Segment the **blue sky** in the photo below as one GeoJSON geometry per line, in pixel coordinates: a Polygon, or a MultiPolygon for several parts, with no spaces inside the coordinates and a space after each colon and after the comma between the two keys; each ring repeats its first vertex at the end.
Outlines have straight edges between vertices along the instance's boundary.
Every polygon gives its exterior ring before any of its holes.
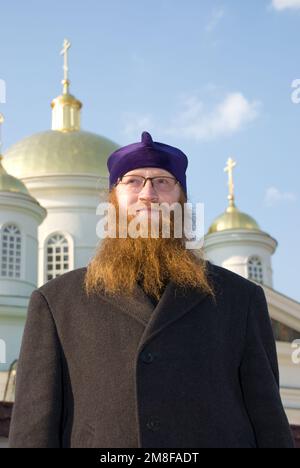
{"type": "Polygon", "coordinates": [[[106,136],[121,145],[139,141],[142,130],[150,131],[154,140],[180,147],[189,156],[188,187],[191,201],[205,203],[206,230],[215,217],[224,211],[227,203],[227,181],[224,169],[227,159],[232,156],[238,163],[235,172],[235,189],[237,206],[255,218],[263,229],[278,240],[279,246],[273,258],[274,288],[300,302],[298,271],[300,263],[299,232],[300,224],[299,157],[300,104],[292,103],[292,82],[300,77],[300,0],[254,0],[243,2],[235,0],[89,0],[40,2],[35,0],[5,2],[0,0],[0,78],[6,82],[6,103],[0,103],[0,110],[6,119],[2,134],[4,150],[25,136],[51,128],[50,101],[61,92],[62,59],[59,53],[65,36],[71,41],[70,64],[71,92],[83,102],[82,128],[106,136]]]}

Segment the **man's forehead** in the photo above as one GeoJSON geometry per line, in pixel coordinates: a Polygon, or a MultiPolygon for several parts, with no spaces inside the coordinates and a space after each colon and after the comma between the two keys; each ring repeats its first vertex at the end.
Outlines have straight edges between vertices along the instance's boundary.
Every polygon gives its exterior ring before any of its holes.
{"type": "Polygon", "coordinates": [[[134,174],[144,176],[156,176],[156,175],[160,176],[164,175],[168,176],[172,176],[172,174],[166,170],[160,168],[150,167],[148,168],[142,168],[136,169],[129,171],[125,174],[123,175],[130,175],[134,174]]]}

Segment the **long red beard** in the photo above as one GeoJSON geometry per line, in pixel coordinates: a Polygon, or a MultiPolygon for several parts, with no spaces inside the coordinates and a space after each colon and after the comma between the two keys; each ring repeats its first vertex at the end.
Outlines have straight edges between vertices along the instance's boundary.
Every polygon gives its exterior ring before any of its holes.
{"type": "MultiPolygon", "coordinates": [[[[207,268],[202,251],[194,252],[185,248],[184,238],[173,238],[174,220],[171,219],[171,238],[160,237],[156,238],[149,237],[145,238],[141,237],[133,238],[129,237],[123,238],[106,238],[102,240],[93,259],[89,262],[85,279],[85,289],[87,294],[100,294],[104,292],[110,294],[132,294],[138,280],[145,292],[151,295],[159,300],[166,285],[170,280],[183,287],[198,287],[210,294],[214,294],[207,277],[207,268]]],[[[118,203],[114,190],[109,195],[109,201],[114,204],[118,213],[118,203]]],[[[182,207],[186,200],[184,194],[181,194],[180,202],[182,207]]],[[[133,217],[128,215],[127,222],[131,221],[133,217]]]]}

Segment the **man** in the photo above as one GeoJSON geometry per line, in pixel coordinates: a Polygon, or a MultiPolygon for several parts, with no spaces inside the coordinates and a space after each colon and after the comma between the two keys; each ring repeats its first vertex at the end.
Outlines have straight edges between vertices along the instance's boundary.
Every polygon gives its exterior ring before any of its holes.
{"type": "MultiPolygon", "coordinates": [[[[117,209],[117,235],[104,238],[89,266],[62,275],[34,291],[31,297],[18,367],[16,394],[9,439],[11,447],[200,448],[293,448],[294,444],[280,397],[277,354],[265,297],[262,287],[231,272],[204,260],[204,254],[187,249],[183,237],[175,237],[175,217],[169,218],[170,238],[162,236],[162,226],[166,216],[160,211],[155,223],[152,209],[162,204],[184,204],[187,200],[186,173],[188,159],[179,149],[153,141],[149,133],[143,132],[142,141],[119,149],[109,157],[110,189],[109,200],[117,209]],[[141,232],[145,234],[145,225],[156,225],[159,237],[122,235],[136,219],[140,222],[141,232]],[[126,222],[121,223],[124,212],[126,222]]],[[[107,225],[113,222],[110,214],[107,225]]]]}

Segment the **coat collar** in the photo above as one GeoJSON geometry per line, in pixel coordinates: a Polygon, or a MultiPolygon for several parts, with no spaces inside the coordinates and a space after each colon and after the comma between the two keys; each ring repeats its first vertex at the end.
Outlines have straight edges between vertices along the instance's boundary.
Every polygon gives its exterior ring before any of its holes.
{"type": "MultiPolygon", "coordinates": [[[[184,288],[179,287],[171,280],[167,285],[158,304],[154,307],[152,303],[141,287],[137,283],[134,293],[131,298],[126,298],[126,300],[120,296],[105,296],[106,300],[118,308],[123,312],[131,316],[143,324],[145,328],[139,344],[139,350],[157,334],[161,332],[166,327],[190,311],[194,306],[199,304],[207,298],[208,293],[204,292],[199,288],[194,288],[190,287],[184,288]]],[[[209,277],[213,282],[217,274],[213,265],[207,260],[208,272],[209,277]]]]}
{"type": "MultiPolygon", "coordinates": [[[[163,330],[168,326],[186,314],[197,305],[204,301],[209,295],[208,293],[203,291],[199,288],[194,288],[190,287],[184,288],[179,287],[172,281],[170,281],[167,286],[158,304],[154,309],[141,338],[139,345],[139,350],[141,350],[152,338],[163,330]]],[[[208,261],[208,273],[210,280],[214,281],[217,274],[214,270],[213,265],[208,261]]]]}
{"type": "Polygon", "coordinates": [[[126,297],[121,294],[111,295],[106,294],[103,296],[107,302],[109,302],[113,306],[118,308],[122,312],[127,314],[146,326],[150,319],[155,309],[153,304],[150,299],[145,293],[141,287],[137,283],[133,293],[130,297],[126,296],[126,297]]]}

